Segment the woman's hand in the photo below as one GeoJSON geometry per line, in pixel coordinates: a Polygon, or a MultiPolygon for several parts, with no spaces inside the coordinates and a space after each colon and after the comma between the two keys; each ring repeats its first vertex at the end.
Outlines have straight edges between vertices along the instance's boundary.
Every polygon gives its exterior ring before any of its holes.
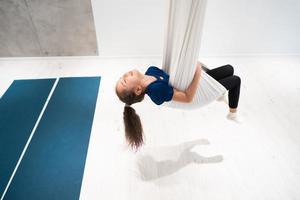
{"type": "Polygon", "coordinates": [[[188,103],[192,102],[193,99],[197,89],[199,82],[200,79],[202,66],[201,65],[198,61],[197,64],[195,72],[194,77],[188,88],[184,91],[180,91],[174,88],[174,92],[172,100],[188,103]]]}
{"type": "Polygon", "coordinates": [[[199,82],[201,74],[201,65],[198,61],[197,64],[194,77],[192,81],[186,91],[186,93],[189,98],[190,102],[193,100],[195,94],[198,87],[199,82]]]}
{"type": "Polygon", "coordinates": [[[200,76],[202,68],[201,64],[199,63],[201,62],[197,62],[195,74],[195,76],[198,75],[196,76],[200,76]]]}

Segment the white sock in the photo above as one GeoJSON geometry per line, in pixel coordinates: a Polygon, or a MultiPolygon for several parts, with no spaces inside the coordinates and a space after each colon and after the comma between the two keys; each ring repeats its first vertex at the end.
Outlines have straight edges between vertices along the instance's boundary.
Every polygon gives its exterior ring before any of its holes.
{"type": "Polygon", "coordinates": [[[234,112],[229,112],[226,117],[228,119],[238,123],[241,124],[243,120],[242,120],[241,116],[236,113],[238,112],[232,113],[234,112]]]}

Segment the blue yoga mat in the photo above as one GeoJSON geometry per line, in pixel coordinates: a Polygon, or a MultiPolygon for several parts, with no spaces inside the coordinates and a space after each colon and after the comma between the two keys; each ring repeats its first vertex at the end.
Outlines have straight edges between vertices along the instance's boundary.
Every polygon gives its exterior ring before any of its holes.
{"type": "Polygon", "coordinates": [[[41,79],[39,80],[15,80],[4,94],[0,100],[0,197],[1,197],[18,161],[33,128],[45,103],[55,81],[55,79],[41,79]]]}
{"type": "Polygon", "coordinates": [[[70,200],[79,199],[80,191],[83,175],[87,151],[94,114],[100,80],[100,77],[82,77],[78,78],[61,78],[56,87],[32,140],[11,184],[4,199],[9,199],[52,200],[58,199],[61,200],[70,200]]]}

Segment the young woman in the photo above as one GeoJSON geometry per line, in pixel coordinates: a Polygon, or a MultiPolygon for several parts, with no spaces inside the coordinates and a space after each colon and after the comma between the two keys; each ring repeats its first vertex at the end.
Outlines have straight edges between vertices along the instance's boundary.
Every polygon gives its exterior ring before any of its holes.
{"type": "MultiPolygon", "coordinates": [[[[192,102],[198,86],[202,86],[198,84],[201,78],[202,67],[200,62],[198,62],[194,77],[188,88],[184,91],[181,91],[169,85],[169,75],[161,69],[151,65],[144,74],[135,69],[129,71],[119,78],[115,87],[115,91],[118,97],[125,105],[123,115],[125,130],[125,137],[131,147],[136,148],[140,147],[143,143],[143,128],[139,117],[131,106],[133,103],[141,102],[144,98],[145,94],[147,94],[155,104],[160,105],[167,101],[177,101],[187,103],[192,102]]],[[[240,122],[240,121],[236,114],[239,100],[241,80],[239,76],[233,75],[234,71],[233,67],[230,65],[226,65],[206,71],[207,73],[221,84],[228,90],[229,106],[229,113],[226,118],[240,122]]]]}

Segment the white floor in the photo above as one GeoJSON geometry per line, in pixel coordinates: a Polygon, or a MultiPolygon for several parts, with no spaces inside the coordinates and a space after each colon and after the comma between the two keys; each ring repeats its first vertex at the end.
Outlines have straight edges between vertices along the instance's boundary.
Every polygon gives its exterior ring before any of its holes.
{"type": "Polygon", "coordinates": [[[214,102],[203,108],[191,111],[178,110],[153,104],[147,96],[144,102],[133,106],[141,117],[146,137],[146,145],[137,153],[130,151],[124,144],[124,137],[122,115],[124,105],[119,101],[114,92],[115,81],[126,71],[133,68],[137,68],[144,72],[148,66],[153,65],[160,67],[161,60],[157,58],[114,59],[94,57],[76,58],[34,58],[0,59],[0,97],[14,79],[43,78],[73,76],[102,76],[88,153],[81,192],[81,199],[88,200],[100,199],[131,200],[180,200],[184,199],[195,200],[203,199],[208,200],[242,200],[252,199],[291,200],[300,199],[300,81],[299,77],[300,69],[300,57],[293,56],[277,57],[255,57],[205,57],[198,60],[212,68],[231,63],[235,69],[235,73],[241,77],[242,81],[239,110],[244,119],[244,123],[239,125],[224,118],[229,110],[224,103],[214,102]]]}

